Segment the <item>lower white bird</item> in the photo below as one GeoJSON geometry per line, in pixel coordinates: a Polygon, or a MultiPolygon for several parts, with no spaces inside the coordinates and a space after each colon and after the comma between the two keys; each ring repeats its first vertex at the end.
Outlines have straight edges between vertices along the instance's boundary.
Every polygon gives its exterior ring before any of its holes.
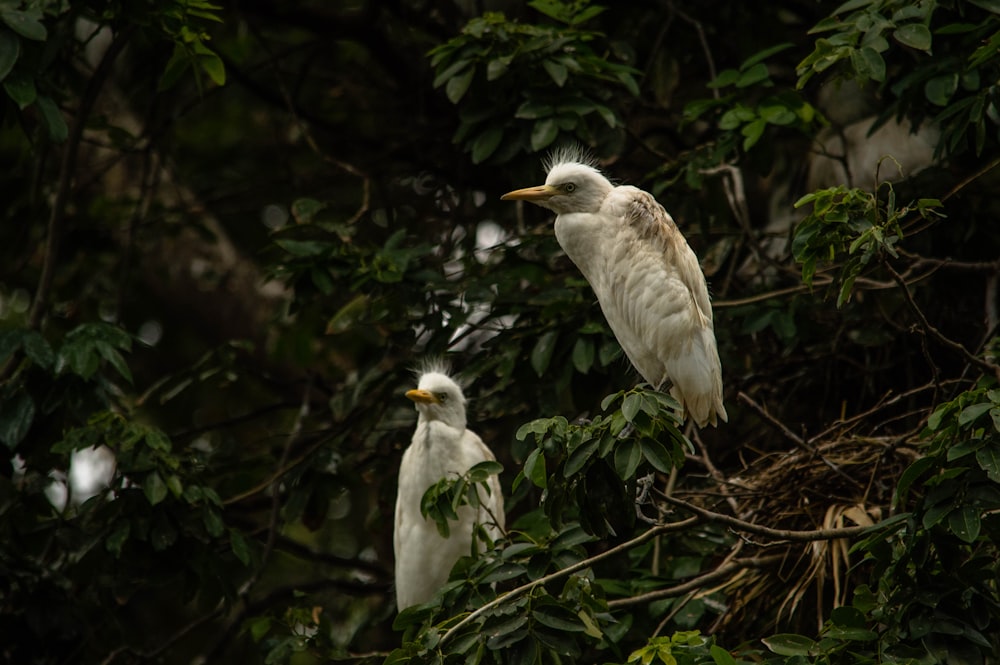
{"type": "Polygon", "coordinates": [[[605,317],[629,360],[645,381],[657,387],[671,381],[670,393],[699,426],[729,420],[723,402],[721,366],[714,333],[713,315],[706,281],[697,258],[670,215],[650,194],[632,186],[614,186],[576,150],[559,152],[548,162],[546,184],[508,192],[501,199],[528,201],[556,212],[555,234],[559,243],[593,288],[605,317]]]}
{"type": "Polygon", "coordinates": [[[480,492],[481,504],[478,509],[465,505],[458,509],[458,521],[451,523],[449,538],[440,535],[434,522],[423,517],[420,510],[421,500],[428,488],[443,478],[464,475],[473,465],[496,458],[479,436],[467,428],[466,400],[459,385],[439,368],[420,374],[417,389],[408,391],[405,396],[415,402],[418,413],[417,426],[410,445],[404,453],[399,472],[394,531],[395,579],[397,606],[399,610],[428,601],[447,580],[452,567],[460,557],[471,553],[473,531],[478,523],[495,539],[501,535],[505,520],[503,498],[497,475],[489,476],[489,497],[480,492]]]}

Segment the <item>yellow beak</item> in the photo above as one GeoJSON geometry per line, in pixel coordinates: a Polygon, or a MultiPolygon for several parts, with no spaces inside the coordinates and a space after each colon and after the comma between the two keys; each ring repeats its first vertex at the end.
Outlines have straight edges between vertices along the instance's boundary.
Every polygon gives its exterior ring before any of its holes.
{"type": "Polygon", "coordinates": [[[428,391],[416,389],[413,389],[406,392],[405,396],[409,399],[417,403],[432,404],[440,403],[437,397],[428,391]]]}
{"type": "Polygon", "coordinates": [[[501,196],[501,200],[544,201],[561,192],[558,188],[548,185],[541,185],[512,191],[501,196]]]}

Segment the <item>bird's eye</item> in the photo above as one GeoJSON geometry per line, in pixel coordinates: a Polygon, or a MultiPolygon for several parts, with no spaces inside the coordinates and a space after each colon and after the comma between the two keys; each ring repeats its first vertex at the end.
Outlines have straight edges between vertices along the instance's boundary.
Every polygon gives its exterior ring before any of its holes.
{"type": "Polygon", "coordinates": [[[439,402],[443,403],[447,401],[448,397],[449,396],[445,393],[440,393],[436,394],[437,399],[438,398],[439,402]]]}
{"type": "Polygon", "coordinates": [[[576,190],[576,185],[573,183],[567,183],[563,185],[563,188],[566,193],[571,193],[576,190]]]}

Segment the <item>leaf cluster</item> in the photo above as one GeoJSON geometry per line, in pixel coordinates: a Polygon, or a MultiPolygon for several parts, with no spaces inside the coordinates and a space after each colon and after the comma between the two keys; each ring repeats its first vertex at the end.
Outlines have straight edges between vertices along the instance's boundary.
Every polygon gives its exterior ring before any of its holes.
{"type": "Polygon", "coordinates": [[[434,87],[443,87],[449,100],[458,107],[459,123],[452,140],[468,153],[473,163],[506,163],[520,154],[535,154],[557,143],[572,140],[591,143],[599,133],[622,127],[623,122],[612,96],[624,94],[638,95],[635,69],[612,61],[596,48],[601,34],[576,27],[599,13],[602,8],[588,4],[577,12],[575,4],[549,0],[531,5],[565,23],[561,25],[527,24],[509,20],[501,13],[489,13],[471,20],[459,35],[429,52],[435,71],[434,87]]]}
{"type": "Polygon", "coordinates": [[[913,214],[925,220],[944,216],[936,210],[943,204],[937,199],[920,199],[898,207],[894,188],[891,183],[884,183],[886,194],[883,201],[877,192],[870,192],[842,185],[812,192],[800,198],[795,204],[796,208],[812,203],[812,210],[796,227],[791,249],[796,260],[802,264],[802,282],[811,287],[819,264],[836,262],[839,267],[838,281],[840,285],[837,301],[838,309],[850,299],[855,280],[872,263],[884,260],[885,256],[898,257],[896,247],[903,235],[901,222],[913,214]]]}

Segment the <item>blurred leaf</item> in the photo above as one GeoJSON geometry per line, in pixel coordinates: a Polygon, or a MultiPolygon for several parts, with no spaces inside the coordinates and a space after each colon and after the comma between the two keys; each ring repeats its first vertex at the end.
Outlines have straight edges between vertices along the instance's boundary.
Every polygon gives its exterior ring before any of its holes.
{"type": "Polygon", "coordinates": [[[932,43],[932,38],[930,30],[925,25],[917,23],[910,23],[899,27],[893,33],[893,37],[901,43],[912,48],[925,51],[929,51],[932,43]]]}
{"type": "Polygon", "coordinates": [[[559,133],[559,129],[554,118],[550,117],[539,120],[535,123],[531,135],[531,148],[535,151],[540,151],[549,146],[555,140],[559,133]]]}
{"type": "Polygon", "coordinates": [[[39,41],[46,41],[48,34],[46,28],[39,19],[41,18],[41,12],[37,10],[33,11],[24,11],[12,9],[0,9],[0,20],[13,30],[23,37],[27,39],[39,41]]]}
{"type": "Polygon", "coordinates": [[[168,487],[158,472],[154,471],[147,475],[143,483],[143,490],[146,497],[150,504],[154,506],[160,503],[167,497],[168,491],[168,487]]]}
{"type": "Polygon", "coordinates": [[[805,636],[793,634],[777,634],[772,636],[760,639],[773,653],[786,656],[808,656],[812,655],[816,645],[815,641],[805,636]]]}
{"type": "Polygon", "coordinates": [[[530,357],[531,365],[538,377],[543,376],[548,368],[555,348],[558,337],[558,331],[554,330],[550,330],[542,334],[536,342],[530,357]]]}
{"type": "Polygon", "coordinates": [[[560,88],[564,86],[568,77],[568,71],[565,66],[553,60],[547,59],[542,62],[543,67],[552,79],[553,82],[560,88]]]}
{"type": "Polygon", "coordinates": [[[587,374],[593,366],[595,355],[595,349],[592,340],[583,336],[578,336],[572,352],[572,361],[577,371],[582,374],[587,374]]]}
{"type": "Polygon", "coordinates": [[[68,136],[68,127],[62,114],[58,107],[50,97],[43,95],[39,95],[36,100],[38,107],[41,112],[47,128],[50,138],[55,142],[61,142],[66,140],[68,136]]]}
{"type": "Polygon", "coordinates": [[[10,73],[19,58],[20,52],[20,41],[16,34],[9,30],[0,27],[0,81],[4,81],[10,73]]]}
{"type": "Polygon", "coordinates": [[[543,489],[546,488],[547,479],[545,458],[540,448],[535,448],[529,455],[524,464],[524,475],[536,486],[543,489]]]}
{"type": "Polygon", "coordinates": [[[467,68],[464,72],[449,79],[445,88],[446,95],[453,104],[457,104],[462,98],[468,90],[475,74],[475,66],[467,68]]]}
{"type": "Polygon", "coordinates": [[[0,404],[0,440],[11,450],[15,449],[27,434],[35,417],[35,402],[28,393],[21,391],[12,398],[3,400],[0,404]]]}
{"type": "Polygon", "coordinates": [[[502,129],[498,127],[491,127],[476,138],[472,145],[471,155],[473,163],[481,163],[493,154],[502,141],[504,134],[502,129]]]}

